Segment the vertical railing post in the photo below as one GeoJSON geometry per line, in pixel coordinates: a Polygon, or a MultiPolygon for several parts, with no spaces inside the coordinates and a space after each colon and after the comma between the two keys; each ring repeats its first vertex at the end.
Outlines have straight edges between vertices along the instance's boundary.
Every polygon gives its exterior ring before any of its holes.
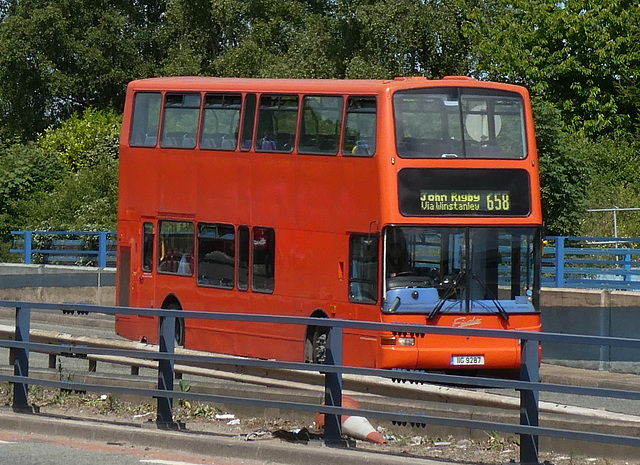
{"type": "Polygon", "coordinates": [[[104,231],[99,233],[99,243],[98,266],[101,268],[105,268],[107,265],[107,238],[108,232],[104,231]]]}
{"type": "Polygon", "coordinates": [[[555,258],[556,277],[555,288],[564,288],[565,260],[565,237],[563,236],[556,237],[555,258]]]}
{"type": "MultiPolygon", "coordinates": [[[[15,341],[28,343],[30,339],[30,307],[16,307],[15,330],[15,341]]],[[[13,404],[12,406],[14,411],[31,411],[28,400],[28,384],[25,382],[14,382],[14,389],[13,404]]],[[[14,348],[14,376],[29,377],[29,348],[14,348]]]]}
{"type": "MultiPolygon", "coordinates": [[[[539,352],[540,342],[536,340],[526,340],[521,340],[522,348],[522,358],[520,380],[535,383],[539,383],[539,352]]],[[[539,391],[531,389],[522,389],[520,392],[520,424],[524,426],[539,426],[539,391]]],[[[528,434],[520,434],[520,462],[522,465],[529,464],[539,464],[538,460],[539,440],[538,435],[528,434]]]]}
{"type": "MultiPolygon", "coordinates": [[[[328,336],[326,364],[336,366],[341,366],[343,359],[343,329],[340,327],[330,327],[328,336]]],[[[325,405],[338,407],[342,407],[342,373],[325,373],[325,405]]],[[[325,418],[324,441],[326,445],[345,445],[342,436],[341,415],[326,413],[325,418]]]]}
{"type": "Polygon", "coordinates": [[[32,262],[32,231],[24,231],[24,263],[27,264],[31,264],[32,262]]]}
{"type": "MultiPolygon", "coordinates": [[[[175,316],[159,316],[159,352],[163,354],[168,354],[172,355],[174,353],[175,333],[175,316]]],[[[169,428],[173,428],[176,424],[173,420],[173,399],[170,397],[157,396],[157,419],[156,423],[158,427],[169,428]]],[[[160,359],[158,365],[158,389],[165,391],[173,391],[174,377],[174,361],[171,359],[160,359]]]]}
{"type": "Polygon", "coordinates": [[[631,281],[632,276],[630,275],[631,269],[632,259],[631,252],[630,254],[629,252],[625,254],[624,259],[624,268],[625,272],[623,280],[627,282],[631,281]]]}

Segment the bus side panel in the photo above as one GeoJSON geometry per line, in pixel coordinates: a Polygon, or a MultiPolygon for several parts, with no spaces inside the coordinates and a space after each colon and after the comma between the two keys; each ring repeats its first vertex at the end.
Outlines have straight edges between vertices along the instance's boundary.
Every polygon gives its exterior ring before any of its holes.
{"type": "MultiPolygon", "coordinates": [[[[257,154],[249,154],[256,158],[251,165],[251,202],[249,215],[246,219],[251,226],[269,226],[281,229],[293,229],[299,216],[295,208],[295,199],[297,195],[297,191],[295,187],[299,173],[296,172],[296,162],[292,154],[275,154],[259,153],[257,154]]],[[[281,249],[276,236],[276,249],[281,249]]],[[[248,173],[243,173],[244,177],[248,173]]]]}
{"type": "MultiPolygon", "coordinates": [[[[271,358],[290,361],[302,361],[303,349],[303,340],[302,331],[298,325],[286,325],[270,323],[249,323],[240,321],[220,320],[194,320],[186,320],[186,343],[188,348],[207,351],[263,358],[271,358]]],[[[229,313],[276,314],[283,314],[289,300],[272,295],[246,294],[240,299],[231,291],[211,289],[202,291],[201,295],[208,294],[206,299],[207,307],[197,309],[209,312],[229,313]]]]}
{"type": "Polygon", "coordinates": [[[184,185],[184,180],[180,183],[176,182],[168,186],[159,186],[160,167],[160,160],[165,159],[161,150],[154,148],[131,148],[121,145],[119,167],[119,220],[140,221],[140,214],[155,215],[158,210],[158,196],[161,189],[175,190],[180,185],[184,185]]]}
{"type": "Polygon", "coordinates": [[[198,188],[191,186],[189,190],[197,193],[191,205],[195,205],[196,218],[199,222],[208,223],[243,224],[250,225],[250,205],[248,200],[250,195],[250,181],[252,177],[251,171],[235,152],[214,152],[206,150],[200,150],[195,164],[192,168],[190,181],[194,179],[198,188]]]}
{"type": "Polygon", "coordinates": [[[193,214],[198,196],[198,191],[195,187],[194,176],[194,167],[192,163],[193,153],[194,152],[176,149],[164,149],[165,153],[159,159],[154,161],[155,165],[160,165],[157,178],[158,212],[178,212],[181,214],[193,214]]]}
{"type": "MultiPolygon", "coordinates": [[[[378,368],[378,361],[377,356],[380,346],[379,339],[379,333],[374,331],[354,330],[344,329],[343,363],[347,366],[351,366],[369,368],[378,368]]],[[[416,353],[413,354],[415,359],[416,353]]]]}

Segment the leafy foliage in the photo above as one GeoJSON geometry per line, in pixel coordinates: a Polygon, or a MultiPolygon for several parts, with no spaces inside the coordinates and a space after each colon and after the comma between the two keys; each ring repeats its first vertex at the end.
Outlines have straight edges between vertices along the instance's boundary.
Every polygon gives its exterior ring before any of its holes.
{"type": "Polygon", "coordinates": [[[22,201],[20,206],[23,213],[21,217],[23,222],[22,228],[28,229],[53,230],[87,230],[91,231],[110,230],[115,230],[117,225],[118,169],[118,162],[109,156],[102,156],[97,159],[92,167],[87,166],[80,168],[77,172],[65,177],[57,182],[50,191],[41,191],[22,201]]]}
{"type": "Polygon", "coordinates": [[[99,158],[106,155],[114,159],[118,157],[118,144],[122,118],[113,111],[99,111],[93,108],[88,108],[82,115],[74,114],[69,118],[61,123],[59,128],[50,125],[38,139],[38,146],[44,153],[53,153],[74,172],[83,167],[90,167],[97,163],[99,158]]]}
{"type": "Polygon", "coordinates": [[[171,44],[164,71],[169,75],[192,74],[206,74],[249,77],[362,78],[390,78],[398,75],[423,74],[434,77],[466,72],[467,45],[460,28],[462,18],[454,0],[427,2],[415,0],[298,1],[263,0],[248,2],[240,0],[199,0],[195,2],[180,0],[168,4],[167,43],[171,44]]]}
{"type": "Polygon", "coordinates": [[[15,143],[5,147],[0,146],[0,239],[7,240],[10,229],[22,227],[19,218],[23,212],[21,201],[40,192],[47,192],[51,190],[56,182],[66,176],[66,167],[55,158],[44,157],[35,144],[24,144],[15,143]]]}
{"type": "MultiPolygon", "coordinates": [[[[640,11],[635,0],[569,0],[561,2],[542,0],[183,0],[92,1],[78,0],[0,0],[0,141],[6,141],[0,148],[0,235],[15,227],[45,227],[44,217],[51,227],[97,228],[100,223],[114,228],[117,140],[127,81],[158,75],[195,75],[318,78],[390,78],[401,75],[423,75],[433,78],[459,74],[525,85],[536,98],[535,112],[547,232],[559,234],[606,234],[611,230],[610,219],[596,220],[585,212],[588,207],[640,206],[640,187],[637,183],[640,116],[640,11]],[[77,215],[69,214],[81,206],[74,199],[85,198],[88,206],[77,215]]],[[[621,232],[640,235],[640,228],[630,214],[621,232]]]]}
{"type": "MultiPolygon", "coordinates": [[[[640,145],[638,141],[630,142],[625,139],[608,139],[594,142],[582,139],[576,143],[575,152],[579,155],[580,161],[587,169],[589,174],[588,181],[587,204],[590,209],[609,209],[615,207],[640,207],[640,145]]],[[[613,212],[588,213],[582,229],[583,234],[592,236],[601,235],[614,236],[613,212]]],[[[617,232],[620,237],[640,237],[640,212],[636,211],[618,213],[617,232]]]]}
{"type": "Polygon", "coordinates": [[[25,140],[30,139],[47,127],[91,106],[102,109],[122,109],[127,82],[133,78],[154,75],[158,64],[164,55],[164,47],[160,46],[157,32],[162,24],[165,10],[163,1],[147,0],[132,2],[123,0],[111,1],[101,0],[90,2],[82,0],[10,1],[8,13],[0,25],[0,127],[5,135],[18,136],[25,140]]]}
{"type": "MultiPolygon", "coordinates": [[[[101,112],[89,110],[82,116],[76,115],[64,122],[60,128],[49,128],[37,143],[22,143],[16,142],[5,147],[0,146],[0,243],[10,240],[10,231],[16,229],[35,229],[112,230],[116,228],[118,172],[118,162],[117,158],[121,117],[112,112],[101,112]]],[[[2,248],[3,259],[7,259],[5,244],[2,248]]]]}
{"type": "Polygon", "coordinates": [[[350,52],[346,57],[348,64],[345,77],[391,78],[395,76],[414,75],[425,75],[432,78],[438,78],[446,75],[467,74],[466,56],[468,48],[467,41],[461,32],[462,15],[455,2],[450,0],[427,2],[408,0],[391,0],[379,2],[344,2],[343,9],[345,15],[342,20],[347,36],[354,39],[350,52]],[[349,19],[347,10],[353,3],[357,3],[354,14],[349,19]]]}
{"type": "Polygon", "coordinates": [[[629,134],[639,122],[640,102],[632,89],[637,89],[640,64],[640,49],[636,46],[640,34],[640,9],[634,0],[614,0],[610,1],[572,0],[561,2],[551,2],[544,0],[490,0],[486,2],[473,2],[464,31],[473,41],[473,55],[476,61],[476,74],[485,78],[515,82],[529,87],[533,93],[556,105],[561,112],[564,124],[572,132],[583,132],[590,138],[611,134],[620,135],[629,134]]]}
{"type": "Polygon", "coordinates": [[[539,156],[539,166],[541,178],[541,190],[546,230],[546,234],[553,235],[579,235],[586,204],[586,197],[588,174],[588,170],[574,150],[569,134],[561,130],[560,112],[552,105],[539,99],[534,99],[534,116],[536,124],[536,133],[539,156]]]}

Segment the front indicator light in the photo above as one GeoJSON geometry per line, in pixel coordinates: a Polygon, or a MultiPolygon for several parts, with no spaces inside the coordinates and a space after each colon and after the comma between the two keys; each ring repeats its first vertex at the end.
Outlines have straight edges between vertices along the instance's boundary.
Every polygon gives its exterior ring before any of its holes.
{"type": "Polygon", "coordinates": [[[415,337],[381,337],[381,345],[392,346],[392,345],[405,346],[415,346],[415,337]]]}

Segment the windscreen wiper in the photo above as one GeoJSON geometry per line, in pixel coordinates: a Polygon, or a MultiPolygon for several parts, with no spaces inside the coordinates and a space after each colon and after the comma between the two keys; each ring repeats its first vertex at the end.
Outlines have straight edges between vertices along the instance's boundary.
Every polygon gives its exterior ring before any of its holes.
{"type": "Polygon", "coordinates": [[[498,311],[500,315],[505,321],[509,321],[509,314],[502,305],[497,299],[487,284],[483,281],[474,273],[472,273],[472,279],[475,279],[483,288],[486,292],[498,311]]]}
{"type": "Polygon", "coordinates": [[[455,287],[465,272],[461,269],[456,275],[449,283],[449,284],[440,298],[434,307],[428,315],[427,319],[431,320],[441,311],[448,297],[452,295],[455,287]]]}

